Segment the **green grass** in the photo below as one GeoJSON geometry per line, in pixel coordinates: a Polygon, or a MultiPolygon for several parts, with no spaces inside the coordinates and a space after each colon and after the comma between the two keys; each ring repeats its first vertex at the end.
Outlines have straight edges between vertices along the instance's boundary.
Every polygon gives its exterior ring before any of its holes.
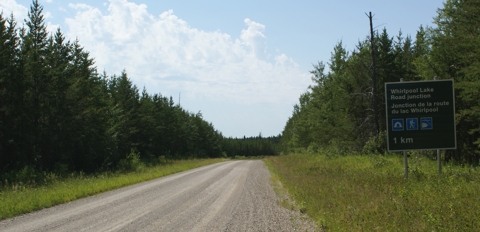
{"type": "Polygon", "coordinates": [[[293,154],[284,156],[270,157],[264,159],[270,169],[279,179],[304,212],[314,219],[319,227],[329,231],[477,231],[480,227],[480,169],[473,167],[463,167],[451,165],[444,165],[442,175],[438,176],[437,163],[422,156],[416,156],[412,155],[409,159],[409,180],[404,180],[403,157],[394,155],[388,156],[371,155],[359,156],[338,156],[293,154]]]}
{"type": "Polygon", "coordinates": [[[174,161],[170,164],[147,167],[143,164],[137,171],[128,173],[105,173],[92,176],[86,176],[81,173],[65,178],[59,178],[52,174],[45,182],[49,184],[38,185],[18,183],[12,184],[5,183],[0,188],[0,219],[3,219],[30,212],[55,205],[64,203],[88,196],[130,185],[198,167],[223,161],[223,159],[205,159],[201,160],[192,160],[174,161]]]}

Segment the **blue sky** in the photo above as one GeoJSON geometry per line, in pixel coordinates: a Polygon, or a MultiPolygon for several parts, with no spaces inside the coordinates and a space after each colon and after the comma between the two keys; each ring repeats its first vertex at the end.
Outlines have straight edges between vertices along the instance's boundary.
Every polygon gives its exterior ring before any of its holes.
{"type": "MultiPolygon", "coordinates": [[[[182,107],[194,113],[201,111],[205,120],[210,122],[226,137],[257,136],[260,132],[264,136],[279,135],[299,98],[311,83],[309,71],[317,61],[328,62],[335,45],[341,41],[350,52],[359,41],[365,39],[369,33],[369,23],[366,13],[373,12],[375,30],[386,28],[391,37],[396,36],[401,29],[404,36],[410,35],[414,38],[419,25],[431,26],[437,10],[443,6],[443,0],[404,0],[400,1],[372,0],[325,1],[321,0],[274,1],[256,0],[229,1],[215,0],[206,1],[178,0],[159,1],[137,0],[41,0],[49,30],[55,31],[58,26],[70,40],[79,39],[80,43],[95,58],[97,67],[100,72],[104,70],[109,74],[120,74],[124,68],[129,77],[140,90],[145,87],[149,93],[160,93],[165,96],[172,96],[177,103],[180,96],[182,107]]],[[[0,9],[6,14],[14,13],[21,26],[31,4],[31,0],[0,0],[0,9]]]]}

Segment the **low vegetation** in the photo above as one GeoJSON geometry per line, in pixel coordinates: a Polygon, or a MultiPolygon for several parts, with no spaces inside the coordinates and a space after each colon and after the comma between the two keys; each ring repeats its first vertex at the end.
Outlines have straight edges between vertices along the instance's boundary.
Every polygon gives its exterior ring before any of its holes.
{"type": "Polygon", "coordinates": [[[300,211],[306,213],[316,221],[318,226],[328,231],[441,231],[474,231],[480,228],[480,173],[479,167],[446,164],[443,168],[442,176],[438,176],[437,162],[416,153],[410,154],[409,161],[410,174],[408,180],[404,179],[403,158],[398,155],[369,155],[331,156],[324,154],[298,154],[265,158],[265,162],[281,181],[284,186],[299,205],[300,211]]]}
{"type": "Polygon", "coordinates": [[[125,186],[149,180],[194,168],[214,163],[223,161],[223,159],[203,159],[172,161],[160,159],[156,166],[149,166],[133,157],[123,161],[124,168],[122,171],[112,172],[106,172],[93,175],[87,175],[82,172],[65,176],[61,176],[53,173],[36,173],[31,169],[27,168],[15,174],[18,181],[12,182],[5,180],[0,181],[0,220],[44,208],[78,199],[84,197],[119,188],[125,186]]]}

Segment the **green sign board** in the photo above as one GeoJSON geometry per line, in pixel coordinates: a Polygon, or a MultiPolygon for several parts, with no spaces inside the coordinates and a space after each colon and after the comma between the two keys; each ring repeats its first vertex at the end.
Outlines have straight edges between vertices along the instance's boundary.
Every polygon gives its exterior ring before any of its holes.
{"type": "Polygon", "coordinates": [[[421,150],[452,149],[456,149],[456,141],[455,114],[453,80],[436,80],[434,81],[405,82],[385,83],[386,114],[387,136],[387,150],[392,151],[421,150]]]}

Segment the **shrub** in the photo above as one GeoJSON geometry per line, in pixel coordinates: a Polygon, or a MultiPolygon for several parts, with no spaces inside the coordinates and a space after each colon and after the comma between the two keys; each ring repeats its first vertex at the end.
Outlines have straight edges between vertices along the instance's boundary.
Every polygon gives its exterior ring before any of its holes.
{"type": "Polygon", "coordinates": [[[142,168],[143,168],[144,164],[141,162],[140,157],[140,153],[136,151],[136,150],[132,148],[129,154],[127,154],[125,159],[120,160],[118,167],[120,171],[127,172],[136,171],[142,168]]]}
{"type": "Polygon", "coordinates": [[[370,138],[365,144],[362,150],[364,152],[362,153],[371,154],[381,154],[385,153],[386,149],[386,140],[387,138],[386,131],[382,131],[377,135],[379,136],[371,136],[370,138]]]}

